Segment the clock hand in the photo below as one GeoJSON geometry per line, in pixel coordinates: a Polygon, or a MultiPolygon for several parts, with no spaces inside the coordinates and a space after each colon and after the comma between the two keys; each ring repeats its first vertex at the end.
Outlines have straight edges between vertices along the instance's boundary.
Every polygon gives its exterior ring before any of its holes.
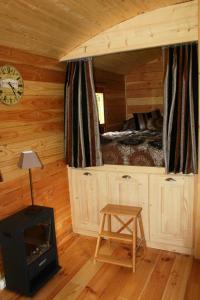
{"type": "Polygon", "coordinates": [[[17,96],[14,88],[10,82],[8,82],[8,83],[12,90],[14,95],[15,95],[16,98],[17,96]]]}

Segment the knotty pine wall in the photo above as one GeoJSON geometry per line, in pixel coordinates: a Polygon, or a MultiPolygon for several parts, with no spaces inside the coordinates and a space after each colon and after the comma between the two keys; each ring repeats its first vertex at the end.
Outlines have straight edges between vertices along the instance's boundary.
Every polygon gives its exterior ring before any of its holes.
{"type": "Polygon", "coordinates": [[[72,235],[71,219],[67,176],[66,167],[64,162],[63,141],[63,99],[65,71],[65,65],[60,63],[56,60],[40,56],[28,54],[19,50],[12,49],[4,47],[0,47],[0,65],[10,64],[16,67],[21,74],[24,80],[24,95],[20,103],[16,105],[8,106],[0,103],[0,169],[3,176],[4,182],[0,184],[0,220],[30,204],[30,196],[28,176],[27,171],[17,168],[17,162],[21,151],[31,149],[37,151],[44,164],[44,170],[37,169],[33,170],[33,182],[36,204],[49,206],[54,208],[55,216],[57,239],[58,243],[61,243],[72,235]]]}
{"type": "Polygon", "coordinates": [[[104,98],[105,120],[105,130],[108,131],[121,130],[124,119],[125,121],[126,115],[125,90],[124,75],[122,75],[102,70],[95,68],[94,73],[95,87],[97,92],[104,92],[104,98]]]}
{"type": "Polygon", "coordinates": [[[129,74],[125,76],[126,105],[126,117],[127,119],[131,117],[133,112],[141,112],[150,111],[158,108],[162,110],[163,108],[163,72],[162,55],[161,50],[158,56],[155,60],[148,63],[139,65],[135,67],[133,71],[129,74]]]}

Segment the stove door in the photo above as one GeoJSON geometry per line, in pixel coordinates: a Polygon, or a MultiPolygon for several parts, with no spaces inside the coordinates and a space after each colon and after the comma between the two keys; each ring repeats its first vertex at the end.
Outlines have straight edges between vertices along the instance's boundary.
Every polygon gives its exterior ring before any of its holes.
{"type": "Polygon", "coordinates": [[[35,261],[37,259],[46,252],[52,247],[52,227],[51,218],[49,218],[44,221],[39,221],[36,225],[29,227],[24,230],[24,240],[26,252],[26,261],[28,265],[35,261]]]}

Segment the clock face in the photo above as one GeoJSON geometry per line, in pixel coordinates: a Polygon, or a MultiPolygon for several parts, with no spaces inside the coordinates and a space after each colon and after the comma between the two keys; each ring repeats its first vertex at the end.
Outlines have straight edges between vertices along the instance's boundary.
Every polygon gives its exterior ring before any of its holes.
{"type": "Polygon", "coordinates": [[[20,100],[23,94],[24,88],[23,80],[22,77],[18,71],[12,66],[8,65],[5,65],[0,67],[0,101],[5,104],[10,105],[17,104],[20,100]]]}

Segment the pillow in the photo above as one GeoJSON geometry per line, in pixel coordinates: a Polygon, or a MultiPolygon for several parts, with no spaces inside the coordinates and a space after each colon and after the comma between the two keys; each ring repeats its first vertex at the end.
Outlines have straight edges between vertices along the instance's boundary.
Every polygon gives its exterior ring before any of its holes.
{"type": "Polygon", "coordinates": [[[147,128],[149,129],[156,130],[160,130],[158,131],[162,130],[163,126],[163,117],[159,109],[156,110],[151,112],[151,118],[148,119],[147,124],[147,128]],[[153,128],[148,128],[151,127],[153,128]]]}
{"type": "Polygon", "coordinates": [[[163,127],[163,117],[159,117],[161,118],[153,118],[148,120],[147,123],[147,129],[153,130],[157,130],[161,131],[163,127]]]}
{"type": "Polygon", "coordinates": [[[147,122],[148,120],[147,113],[134,113],[133,115],[135,122],[135,129],[138,130],[143,130],[147,129],[147,122]]]}
{"type": "Polygon", "coordinates": [[[135,130],[136,128],[135,124],[135,120],[133,117],[129,119],[124,122],[122,130],[124,131],[127,130],[135,130]]]}
{"type": "Polygon", "coordinates": [[[162,115],[159,109],[157,109],[148,113],[146,114],[150,117],[148,118],[158,119],[162,117],[162,115]]]}
{"type": "Polygon", "coordinates": [[[135,120],[135,129],[138,130],[143,130],[148,129],[148,120],[153,119],[159,119],[161,116],[160,110],[156,110],[154,111],[142,113],[133,113],[133,116],[135,120]]]}

